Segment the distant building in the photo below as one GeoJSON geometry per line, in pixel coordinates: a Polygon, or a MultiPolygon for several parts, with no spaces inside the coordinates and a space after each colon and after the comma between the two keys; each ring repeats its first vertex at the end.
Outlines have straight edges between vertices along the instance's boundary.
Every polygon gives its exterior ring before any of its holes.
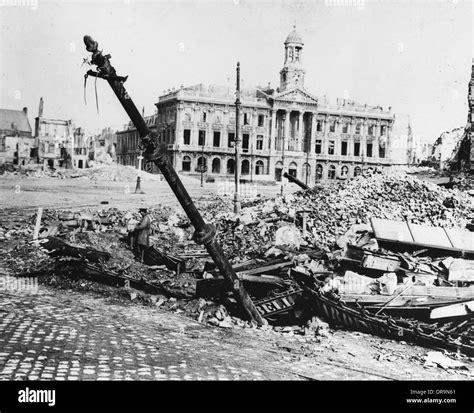
{"type": "MultiPolygon", "coordinates": [[[[240,170],[242,180],[281,181],[285,171],[310,184],[320,180],[344,179],[360,174],[364,168],[390,167],[396,164],[406,165],[418,158],[413,150],[413,137],[409,123],[406,130],[406,140],[402,156],[398,159],[392,146],[394,126],[396,119],[390,108],[360,104],[348,99],[337,99],[334,105],[325,97],[317,97],[305,89],[304,83],[306,72],[302,65],[303,42],[299,34],[294,29],[284,41],[285,55],[283,67],[280,71],[280,86],[275,90],[270,87],[252,88],[242,88],[241,135],[242,149],[240,170]]],[[[178,172],[188,174],[199,174],[201,165],[206,167],[207,173],[216,178],[232,179],[235,168],[234,154],[235,134],[235,91],[233,86],[199,85],[170,90],[160,97],[156,105],[158,113],[146,118],[149,127],[157,133],[160,142],[167,143],[171,161],[178,172]]],[[[123,131],[117,132],[117,162],[126,165],[138,165],[140,137],[133,124],[129,123],[123,131]]]]}
{"type": "Polygon", "coordinates": [[[74,141],[74,146],[71,158],[72,166],[79,169],[86,168],[89,157],[89,148],[88,139],[85,135],[85,130],[81,127],[77,127],[79,128],[75,128],[73,135],[74,141]]]}
{"type": "Polygon", "coordinates": [[[417,144],[412,132],[410,116],[405,114],[397,114],[391,132],[390,160],[394,166],[405,166],[408,164],[416,163],[416,154],[415,148],[417,144]]]}
{"type": "Polygon", "coordinates": [[[35,140],[32,136],[32,130],[28,118],[28,112],[26,107],[21,110],[0,109],[0,164],[8,163],[24,165],[31,162],[32,156],[32,152],[34,152],[35,140]]]}
{"type": "Polygon", "coordinates": [[[104,153],[109,154],[113,161],[117,161],[117,133],[109,127],[102,129],[101,133],[97,135],[91,140],[90,145],[90,158],[94,159],[95,155],[100,153],[104,153]]]}
{"type": "Polygon", "coordinates": [[[435,142],[433,148],[432,163],[440,168],[449,169],[453,171],[474,171],[474,146],[473,142],[474,130],[474,59],[473,57],[471,68],[471,77],[468,86],[468,113],[466,126],[454,129],[450,132],[443,133],[435,142]]]}
{"type": "Polygon", "coordinates": [[[72,161],[72,154],[74,154],[74,128],[71,120],[48,119],[43,117],[43,97],[40,100],[38,116],[35,119],[35,136],[37,140],[38,148],[38,160],[42,165],[56,168],[70,165],[72,161]]]}
{"type": "MultiPolygon", "coordinates": [[[[357,103],[348,99],[338,99],[333,105],[324,97],[317,97],[305,89],[304,81],[306,73],[303,67],[303,42],[301,36],[293,29],[284,42],[284,62],[280,74],[280,87],[275,90],[268,87],[242,90],[241,132],[242,150],[240,170],[242,179],[253,180],[281,181],[284,170],[309,184],[319,180],[345,179],[361,173],[362,169],[391,166],[391,136],[395,118],[392,112],[381,107],[357,103]]],[[[173,164],[179,173],[197,174],[201,165],[206,165],[207,173],[217,178],[231,179],[234,173],[235,109],[234,87],[200,85],[179,88],[159,97],[156,106],[158,110],[157,129],[161,142],[167,143],[173,164]]],[[[122,163],[135,164],[137,151],[130,152],[138,144],[136,138],[128,148],[120,147],[120,134],[118,144],[122,163]]],[[[131,129],[127,136],[135,134],[131,129]]]]}
{"type": "MultiPolygon", "coordinates": [[[[139,163],[138,158],[141,154],[141,151],[139,150],[140,138],[139,134],[132,122],[128,123],[130,124],[125,125],[124,130],[116,132],[116,157],[119,164],[138,167],[139,163]]],[[[157,124],[158,116],[156,114],[150,116],[144,117],[146,123],[150,130],[157,133],[157,124]]],[[[142,169],[148,168],[149,172],[157,169],[151,164],[145,165],[145,162],[142,162],[142,169]]]]}

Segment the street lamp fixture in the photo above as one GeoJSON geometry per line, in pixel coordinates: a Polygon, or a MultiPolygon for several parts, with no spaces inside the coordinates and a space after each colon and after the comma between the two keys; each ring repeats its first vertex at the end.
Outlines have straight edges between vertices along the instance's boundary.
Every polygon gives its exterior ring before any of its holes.
{"type": "Polygon", "coordinates": [[[284,167],[285,147],[285,136],[286,132],[285,128],[286,114],[283,114],[282,117],[282,155],[281,162],[282,160],[281,179],[281,195],[283,195],[284,189],[284,181],[283,177],[284,171],[284,167]]]}
{"type": "Polygon", "coordinates": [[[236,73],[236,99],[235,103],[236,113],[236,120],[235,143],[235,156],[234,175],[235,182],[234,205],[234,214],[240,214],[241,207],[239,189],[239,182],[240,176],[239,172],[240,164],[240,143],[241,145],[240,136],[240,108],[241,104],[240,99],[240,64],[241,63],[237,62],[236,73]]]}

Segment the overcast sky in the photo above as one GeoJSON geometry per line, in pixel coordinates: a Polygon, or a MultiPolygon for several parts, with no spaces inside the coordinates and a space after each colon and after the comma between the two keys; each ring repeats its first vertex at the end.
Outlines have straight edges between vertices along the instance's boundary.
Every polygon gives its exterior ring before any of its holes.
{"type": "Polygon", "coordinates": [[[89,68],[81,65],[87,54],[82,41],[83,34],[90,34],[104,51],[112,55],[112,63],[120,75],[130,75],[126,85],[138,108],[144,106],[147,114],[152,114],[159,95],[166,89],[200,83],[226,84],[234,81],[236,61],[240,61],[244,86],[278,85],[280,70],[283,64],[283,42],[295,23],[304,41],[303,62],[306,72],[305,86],[313,95],[327,95],[332,102],[348,93],[351,99],[371,105],[391,106],[394,112],[411,116],[414,133],[432,142],[441,132],[465,125],[467,117],[467,86],[470,76],[473,51],[473,7],[471,1],[456,0],[436,1],[337,0],[305,1],[224,0],[218,1],[191,0],[173,1],[78,1],[0,0],[0,40],[1,62],[0,107],[11,109],[28,107],[32,126],[41,95],[45,102],[44,117],[71,119],[93,133],[103,127],[121,128],[129,120],[105,81],[98,80],[99,115],[96,111],[92,77],[87,84],[88,106],[83,101],[83,75],[89,68]]]}

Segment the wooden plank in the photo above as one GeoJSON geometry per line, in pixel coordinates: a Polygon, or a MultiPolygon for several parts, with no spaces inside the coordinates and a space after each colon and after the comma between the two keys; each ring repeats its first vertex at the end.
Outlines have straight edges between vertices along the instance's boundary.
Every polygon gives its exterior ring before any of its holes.
{"type": "Polygon", "coordinates": [[[397,270],[400,264],[400,260],[387,257],[383,257],[377,256],[369,253],[365,253],[362,263],[362,267],[372,269],[381,270],[389,272],[392,272],[397,270]]]}
{"type": "Polygon", "coordinates": [[[370,221],[375,234],[375,238],[380,238],[398,241],[399,242],[410,242],[410,243],[414,241],[409,229],[405,222],[401,222],[383,219],[375,218],[371,218],[370,221]]]}
{"type": "Polygon", "coordinates": [[[49,251],[49,255],[54,257],[59,256],[66,256],[78,258],[86,259],[92,262],[106,261],[110,259],[111,257],[110,253],[101,251],[94,249],[90,248],[78,247],[71,245],[67,243],[61,239],[53,237],[49,237],[46,242],[42,244],[43,248],[49,251]]]}
{"type": "Polygon", "coordinates": [[[394,244],[402,244],[413,247],[427,248],[460,253],[474,254],[474,237],[472,233],[467,231],[447,229],[445,232],[442,228],[411,224],[409,229],[406,223],[382,219],[371,218],[371,222],[374,233],[378,241],[394,244]],[[410,228],[413,232],[415,239],[410,235],[410,228]]]}
{"type": "Polygon", "coordinates": [[[413,237],[415,243],[427,245],[428,244],[432,244],[440,247],[447,248],[454,248],[446,234],[444,228],[438,227],[432,227],[424,225],[414,224],[409,224],[413,237]]]}
{"type": "Polygon", "coordinates": [[[461,281],[474,282],[474,261],[472,260],[457,259],[453,259],[449,265],[448,272],[448,277],[449,281],[461,281]]]}
{"type": "Polygon", "coordinates": [[[446,229],[445,231],[449,236],[455,248],[465,251],[474,251],[474,234],[470,231],[462,231],[454,229],[446,229]]]}
{"type": "Polygon", "coordinates": [[[39,233],[41,224],[43,209],[44,208],[40,207],[38,209],[35,226],[33,234],[33,240],[37,240],[38,238],[39,233]]]}
{"type": "Polygon", "coordinates": [[[453,287],[447,287],[425,286],[418,286],[416,285],[409,288],[406,295],[411,295],[441,298],[470,298],[474,298],[474,287],[467,287],[463,288],[453,287]]]}
{"type": "Polygon", "coordinates": [[[288,262],[283,262],[271,265],[268,265],[236,273],[238,274],[255,275],[269,272],[288,267],[293,265],[294,264],[290,261],[286,261],[288,262]]]}
{"type": "MultiPolygon", "coordinates": [[[[416,300],[420,303],[426,304],[426,302],[435,301],[437,300],[442,301],[474,299],[474,287],[464,287],[460,288],[456,287],[436,287],[412,286],[398,298],[396,302],[405,303],[409,300],[416,300]],[[423,302],[419,300],[420,298],[428,300],[423,302]]],[[[343,300],[348,302],[355,301],[370,303],[384,303],[392,298],[392,296],[372,294],[365,294],[345,293],[340,295],[343,300]]]]}
{"type": "Polygon", "coordinates": [[[470,301],[468,302],[460,303],[441,307],[431,310],[430,317],[432,319],[438,319],[442,318],[451,317],[464,316],[473,312],[474,312],[474,301],[470,301]]]}
{"type": "Polygon", "coordinates": [[[285,280],[284,280],[280,277],[269,275],[264,274],[260,275],[251,275],[243,273],[239,274],[239,272],[237,275],[241,280],[251,282],[269,284],[274,284],[283,285],[285,284],[285,280]]]}

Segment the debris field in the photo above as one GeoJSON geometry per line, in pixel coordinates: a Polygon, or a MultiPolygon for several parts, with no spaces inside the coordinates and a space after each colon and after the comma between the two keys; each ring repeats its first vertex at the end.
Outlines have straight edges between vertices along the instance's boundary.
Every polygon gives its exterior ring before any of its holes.
{"type": "MultiPolygon", "coordinates": [[[[303,334],[324,335],[325,326],[355,330],[472,357],[474,353],[472,312],[474,308],[474,235],[467,230],[473,218],[474,208],[472,197],[456,189],[448,189],[396,172],[375,172],[327,187],[323,186],[269,199],[258,198],[244,203],[239,217],[232,213],[232,199],[222,196],[198,205],[206,221],[217,225],[217,238],[259,312],[275,331],[291,330],[303,334]],[[425,235],[435,230],[445,232],[452,243],[448,246],[438,245],[425,235]],[[379,235],[381,229],[405,226],[412,236],[408,241],[398,233],[379,235]]],[[[1,263],[19,277],[38,277],[41,282],[66,288],[105,289],[116,291],[132,300],[189,316],[201,322],[226,328],[256,328],[257,324],[246,319],[204,247],[193,243],[193,226],[182,212],[156,205],[148,210],[152,220],[151,243],[142,262],[131,251],[127,234],[139,220],[138,212],[107,208],[77,211],[65,210],[46,210],[41,213],[41,224],[37,241],[32,239],[39,212],[4,210],[0,230],[0,241],[6,251],[1,263]]]]}

